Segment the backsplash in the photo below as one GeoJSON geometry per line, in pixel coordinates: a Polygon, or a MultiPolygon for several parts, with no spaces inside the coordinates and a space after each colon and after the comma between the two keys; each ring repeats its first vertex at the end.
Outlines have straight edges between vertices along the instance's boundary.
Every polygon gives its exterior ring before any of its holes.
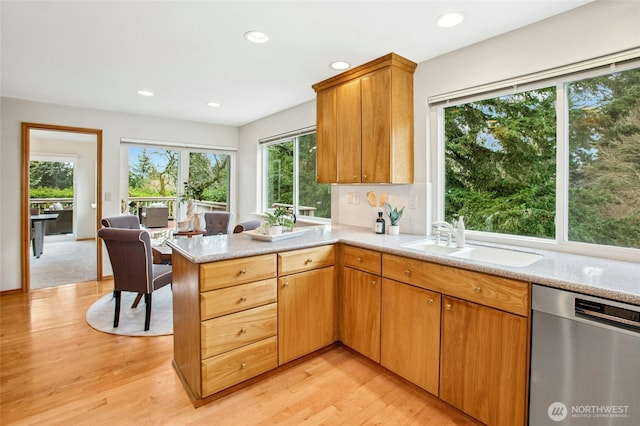
{"type": "MultiPolygon", "coordinates": [[[[401,209],[404,205],[405,209],[399,224],[401,233],[426,235],[427,224],[430,219],[430,197],[430,184],[419,183],[410,185],[337,185],[333,187],[332,196],[332,223],[371,228],[372,232],[375,221],[378,216],[378,212],[384,210],[379,205],[383,192],[387,194],[387,201],[392,207],[401,209]],[[376,193],[376,207],[371,207],[366,196],[369,191],[376,193]]],[[[389,220],[385,211],[384,218],[389,226],[389,220]]]]}

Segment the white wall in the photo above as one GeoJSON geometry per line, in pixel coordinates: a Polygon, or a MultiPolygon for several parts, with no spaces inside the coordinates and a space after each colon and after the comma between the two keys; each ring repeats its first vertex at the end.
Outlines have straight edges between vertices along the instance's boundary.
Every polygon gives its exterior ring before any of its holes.
{"type": "MultiPolygon", "coordinates": [[[[427,189],[435,180],[436,142],[436,127],[428,125],[427,97],[548,69],[640,46],[640,1],[598,1],[566,13],[509,33],[418,64],[414,80],[415,141],[415,172],[413,185],[348,185],[332,186],[332,223],[371,227],[378,211],[369,207],[365,197],[367,191],[374,190],[379,197],[382,191],[388,193],[391,204],[408,207],[400,223],[402,232],[426,235],[428,221],[431,215],[437,220],[434,204],[427,195],[427,189]],[[360,204],[347,204],[348,192],[359,194],[360,204]],[[410,209],[412,197],[417,197],[417,209],[410,209]]],[[[239,149],[246,164],[256,164],[251,154],[257,152],[257,139],[306,126],[315,121],[315,103],[307,103],[279,114],[268,117],[241,128],[239,149]]],[[[242,184],[243,190],[240,207],[241,213],[255,209],[256,188],[242,184]]],[[[257,178],[252,170],[248,170],[252,183],[257,178]]]]}
{"type": "MultiPolygon", "coordinates": [[[[0,121],[1,125],[0,142],[0,201],[0,244],[2,255],[0,259],[0,290],[18,289],[21,285],[20,266],[20,202],[21,122],[26,122],[98,129],[103,129],[103,173],[102,216],[119,215],[120,138],[125,138],[175,142],[236,148],[238,143],[238,128],[231,127],[110,112],[77,108],[5,98],[0,101],[0,121]],[[105,200],[106,192],[112,196],[110,201],[105,200]]],[[[103,265],[108,272],[109,262],[104,250],[103,265]]]]}

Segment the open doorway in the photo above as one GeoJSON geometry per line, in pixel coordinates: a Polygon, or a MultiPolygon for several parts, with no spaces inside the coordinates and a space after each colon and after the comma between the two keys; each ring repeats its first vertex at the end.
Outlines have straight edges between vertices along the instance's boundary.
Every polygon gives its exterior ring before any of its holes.
{"type": "Polygon", "coordinates": [[[96,237],[101,210],[101,156],[102,130],[27,123],[22,124],[22,208],[23,212],[22,233],[22,291],[83,281],[99,280],[102,276],[101,247],[96,237]],[[42,179],[42,183],[31,184],[31,179],[42,179]]]}

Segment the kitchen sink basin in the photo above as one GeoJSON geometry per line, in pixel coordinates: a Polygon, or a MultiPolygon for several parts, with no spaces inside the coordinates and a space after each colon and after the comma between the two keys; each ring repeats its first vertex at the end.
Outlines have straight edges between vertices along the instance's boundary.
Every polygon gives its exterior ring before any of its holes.
{"type": "Polygon", "coordinates": [[[531,265],[542,258],[541,255],[522,251],[483,246],[469,245],[463,248],[460,248],[438,244],[433,240],[421,240],[403,244],[402,247],[430,254],[443,255],[458,258],[496,264],[506,266],[522,267],[531,265]]]}

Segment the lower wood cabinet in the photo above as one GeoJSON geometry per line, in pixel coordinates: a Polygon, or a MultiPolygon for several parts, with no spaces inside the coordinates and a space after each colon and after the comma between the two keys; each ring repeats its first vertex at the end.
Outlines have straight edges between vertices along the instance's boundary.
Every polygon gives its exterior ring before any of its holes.
{"type": "Polygon", "coordinates": [[[526,425],[527,396],[528,322],[526,318],[444,295],[442,303],[441,362],[440,377],[440,398],[488,425],[526,425]]]}
{"type": "Polygon", "coordinates": [[[383,279],[382,286],[381,337],[381,365],[437,396],[439,383],[441,295],[437,293],[387,279],[383,279]]]}
{"type": "Polygon", "coordinates": [[[201,364],[202,380],[202,395],[209,395],[273,369],[278,366],[277,341],[277,337],[274,336],[207,359],[203,360],[201,364]]]}
{"type": "Polygon", "coordinates": [[[334,266],[323,268],[282,277],[278,279],[278,325],[279,347],[279,365],[283,364],[335,342],[335,290],[334,266]]]}
{"type": "Polygon", "coordinates": [[[380,342],[381,280],[380,276],[343,266],[342,276],[341,313],[341,340],[346,345],[375,361],[380,363],[380,342]]]}

